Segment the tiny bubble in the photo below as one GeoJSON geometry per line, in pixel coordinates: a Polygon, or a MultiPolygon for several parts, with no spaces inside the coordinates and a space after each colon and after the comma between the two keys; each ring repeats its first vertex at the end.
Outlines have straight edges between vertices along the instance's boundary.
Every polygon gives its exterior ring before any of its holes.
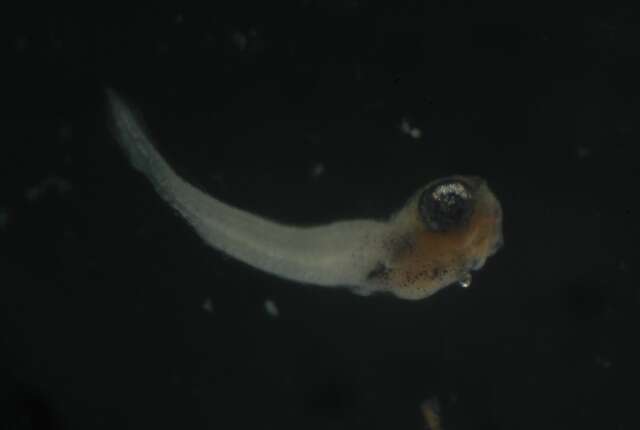
{"type": "Polygon", "coordinates": [[[464,288],[466,288],[470,286],[472,281],[472,278],[470,273],[466,273],[463,277],[463,278],[458,281],[459,285],[463,287],[464,288]]]}
{"type": "Polygon", "coordinates": [[[272,317],[276,317],[279,315],[279,311],[274,301],[270,300],[267,300],[264,302],[264,306],[266,313],[272,317]]]}

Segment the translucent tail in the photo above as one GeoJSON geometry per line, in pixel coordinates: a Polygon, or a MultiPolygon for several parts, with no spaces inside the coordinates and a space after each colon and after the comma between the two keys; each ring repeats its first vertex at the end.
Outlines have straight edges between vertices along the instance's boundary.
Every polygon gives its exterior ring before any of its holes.
{"type": "Polygon", "coordinates": [[[111,89],[107,89],[106,93],[111,111],[112,125],[112,131],[118,143],[128,157],[132,165],[147,177],[158,188],[166,181],[167,177],[174,174],[172,170],[155,148],[140,125],[141,121],[129,106],[111,89]]]}
{"type": "Polygon", "coordinates": [[[252,266],[288,279],[320,285],[359,285],[371,263],[361,256],[365,247],[365,239],[381,229],[378,222],[363,220],[338,222],[327,225],[305,228],[283,225],[231,206],[196,188],[177,175],[158,152],[141,126],[137,115],[111,90],[107,90],[115,137],[135,168],[146,176],[163,199],[176,209],[208,244],[252,266]],[[368,267],[361,267],[364,259],[368,267]]]}

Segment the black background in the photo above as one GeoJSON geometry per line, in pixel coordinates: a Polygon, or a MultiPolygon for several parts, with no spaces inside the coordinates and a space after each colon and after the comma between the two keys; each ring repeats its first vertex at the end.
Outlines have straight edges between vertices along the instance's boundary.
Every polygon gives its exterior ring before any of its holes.
{"type": "Polygon", "coordinates": [[[419,402],[434,396],[441,400],[447,429],[639,429],[637,351],[640,296],[634,274],[638,227],[634,207],[638,195],[635,178],[640,65],[634,11],[628,8],[438,7],[415,2],[383,7],[360,1],[232,2],[203,9],[119,9],[116,5],[88,10],[40,9],[3,14],[3,29],[9,30],[4,60],[0,198],[0,411],[5,428],[106,429],[175,428],[194,429],[422,429],[419,402]],[[504,207],[505,247],[477,274],[470,289],[451,287],[424,301],[406,302],[387,296],[359,297],[342,290],[303,286],[264,275],[208,248],[129,165],[109,136],[103,89],[114,87],[141,112],[160,150],[181,175],[225,201],[279,221],[308,224],[353,217],[383,217],[397,209],[416,188],[437,177],[461,172],[486,177],[504,207]],[[404,119],[423,132],[417,140],[399,128],[404,119]],[[264,311],[266,299],[278,305],[277,318],[264,311]]]}

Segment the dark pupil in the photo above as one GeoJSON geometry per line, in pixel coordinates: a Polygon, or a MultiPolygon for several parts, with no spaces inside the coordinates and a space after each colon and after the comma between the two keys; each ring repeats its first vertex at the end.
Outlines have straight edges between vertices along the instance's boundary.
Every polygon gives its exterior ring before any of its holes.
{"type": "Polygon", "coordinates": [[[456,194],[449,193],[441,197],[439,204],[436,205],[435,210],[439,212],[439,216],[449,219],[452,221],[460,220],[464,214],[465,208],[465,202],[463,198],[456,194]]]}
{"type": "Polygon", "coordinates": [[[460,183],[453,182],[439,185],[425,192],[422,204],[422,213],[426,216],[426,220],[430,228],[439,231],[443,231],[461,224],[469,216],[469,203],[470,195],[466,188],[460,183]]]}

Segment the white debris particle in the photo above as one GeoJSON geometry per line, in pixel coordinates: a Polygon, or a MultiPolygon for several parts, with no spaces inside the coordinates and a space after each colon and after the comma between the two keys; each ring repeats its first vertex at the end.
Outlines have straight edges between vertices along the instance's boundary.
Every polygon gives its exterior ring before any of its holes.
{"type": "Polygon", "coordinates": [[[71,125],[69,124],[61,124],[58,130],[58,136],[60,141],[64,143],[68,142],[72,139],[73,135],[73,129],[71,125]]]}
{"type": "Polygon", "coordinates": [[[32,202],[36,200],[41,195],[43,191],[37,186],[33,186],[28,188],[25,192],[25,197],[28,201],[32,202]]]}
{"type": "Polygon", "coordinates": [[[19,52],[24,52],[27,48],[29,43],[27,38],[22,36],[15,39],[14,44],[15,50],[19,52]]]}
{"type": "Polygon", "coordinates": [[[240,51],[244,51],[247,48],[248,42],[247,36],[243,33],[239,31],[237,31],[232,34],[232,39],[234,44],[240,51]]]}
{"type": "Polygon", "coordinates": [[[610,368],[612,365],[611,361],[601,356],[596,356],[595,359],[596,364],[606,369],[610,368]]]}
{"type": "Polygon", "coordinates": [[[312,177],[317,178],[322,175],[325,171],[325,166],[321,163],[317,162],[319,163],[314,164],[312,167],[310,172],[312,177]]]}
{"type": "Polygon", "coordinates": [[[624,272],[627,271],[628,267],[627,263],[623,260],[620,260],[618,264],[618,268],[619,270],[624,272]]]}
{"type": "Polygon", "coordinates": [[[213,302],[211,298],[207,297],[204,301],[202,305],[202,309],[208,313],[213,313],[214,309],[213,306],[213,302]]]}
{"type": "Polygon", "coordinates": [[[406,118],[403,118],[400,125],[400,129],[403,133],[408,134],[410,133],[411,129],[411,127],[406,118]]]}
{"type": "Polygon", "coordinates": [[[266,300],[264,303],[264,307],[267,314],[273,317],[277,317],[279,315],[279,311],[274,301],[270,300],[266,300]]]}
{"type": "Polygon", "coordinates": [[[590,148],[583,146],[579,146],[577,149],[577,154],[578,158],[583,159],[591,155],[591,151],[592,152],[590,148]]]}
{"type": "Polygon", "coordinates": [[[7,209],[5,208],[0,208],[0,230],[5,230],[9,222],[9,213],[7,209]]]}
{"type": "Polygon", "coordinates": [[[407,118],[403,118],[400,125],[400,130],[414,139],[418,139],[422,137],[422,132],[419,128],[415,127],[412,126],[409,122],[407,118]]]}

